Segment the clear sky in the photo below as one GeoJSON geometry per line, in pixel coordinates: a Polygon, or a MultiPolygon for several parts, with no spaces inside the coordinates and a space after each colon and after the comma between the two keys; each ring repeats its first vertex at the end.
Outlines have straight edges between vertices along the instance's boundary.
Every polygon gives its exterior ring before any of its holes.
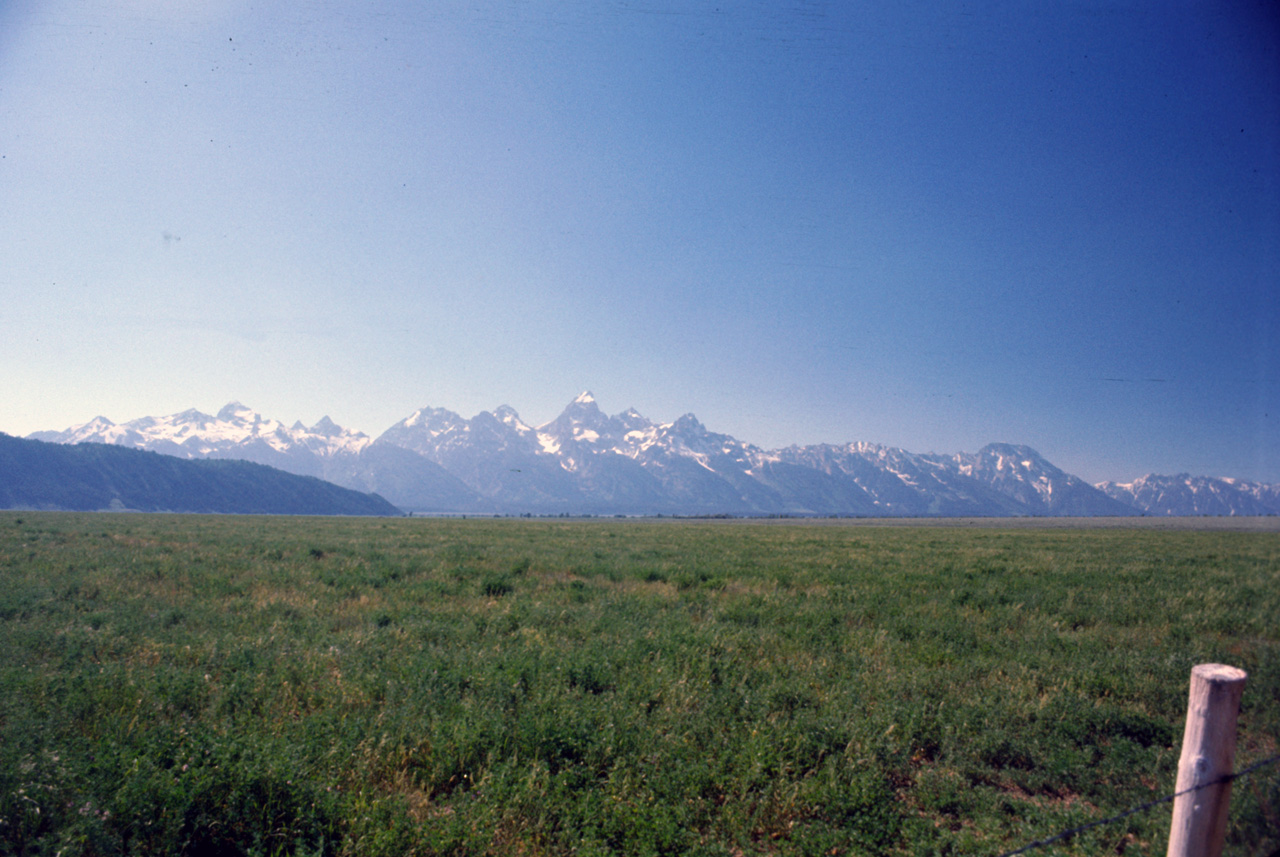
{"type": "Polygon", "coordinates": [[[0,0],[0,432],[62,429],[101,414],[117,421],[241,401],[271,418],[312,424],[322,416],[373,435],[427,404],[471,415],[507,402],[536,425],[588,388],[609,414],[632,406],[658,422],[692,411],[710,428],[764,446],[865,440],[923,452],[974,451],[990,441],[1025,442],[1065,469],[1092,481],[1182,472],[1280,482],[1280,16],[1276,2],[822,2],[818,0],[469,0],[251,3],[238,0],[0,0]]]}

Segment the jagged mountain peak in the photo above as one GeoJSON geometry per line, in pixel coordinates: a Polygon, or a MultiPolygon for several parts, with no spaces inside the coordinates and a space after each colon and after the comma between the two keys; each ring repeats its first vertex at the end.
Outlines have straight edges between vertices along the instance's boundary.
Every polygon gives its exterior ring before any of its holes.
{"type": "Polygon", "coordinates": [[[424,406],[397,424],[397,427],[412,428],[420,426],[424,426],[460,423],[463,418],[455,412],[442,408],[424,406]]]}
{"type": "Polygon", "coordinates": [[[706,433],[706,428],[693,413],[686,413],[675,420],[671,425],[672,431],[679,434],[702,434],[706,433]]]}
{"type": "Polygon", "coordinates": [[[98,416],[88,422],[67,429],[61,432],[55,431],[44,431],[33,433],[27,437],[31,439],[62,443],[77,443],[87,441],[109,443],[129,432],[127,427],[118,425],[104,416],[98,416]]]}
{"type": "Polygon", "coordinates": [[[570,415],[577,419],[594,419],[596,415],[603,415],[594,396],[585,391],[569,403],[562,412],[561,417],[570,415]]]}
{"type": "Polygon", "coordinates": [[[258,422],[260,418],[258,414],[240,402],[233,400],[222,407],[216,415],[218,419],[230,422],[242,421],[247,422],[258,422]]]}
{"type": "Polygon", "coordinates": [[[584,392],[567,405],[563,411],[554,419],[536,428],[537,432],[552,439],[557,443],[587,442],[596,443],[603,437],[611,439],[619,426],[615,425],[600,409],[594,397],[588,392],[584,392]]]}
{"type": "Polygon", "coordinates": [[[977,456],[1001,456],[1012,459],[1027,460],[1034,462],[1044,461],[1043,457],[1034,449],[1028,445],[1005,442],[993,442],[985,445],[978,451],[977,456]]]}
{"type": "MultiPolygon", "coordinates": [[[[1127,483],[1122,483],[1112,480],[1103,481],[1095,484],[1095,487],[1105,492],[1112,488],[1127,489],[1131,489],[1145,485],[1155,480],[1162,478],[1152,473],[1148,473],[1138,477],[1127,483]]],[[[1172,478],[1181,478],[1181,474],[1180,476],[1172,478]]]]}
{"type": "Polygon", "coordinates": [[[310,429],[266,419],[237,400],[227,403],[214,418],[193,409],[165,417],[144,417],[119,426],[104,417],[65,432],[43,432],[31,437],[61,443],[92,441],[145,448],[183,457],[247,458],[309,475],[333,474],[355,487],[385,486],[389,497],[407,508],[436,511],[577,512],[863,515],[1118,515],[1160,509],[1169,514],[1273,514],[1280,512],[1280,486],[1204,477],[1146,475],[1123,487],[1104,482],[1095,488],[1054,466],[1029,445],[992,442],[975,453],[921,454],[868,442],[796,446],[770,451],[710,430],[691,412],[659,425],[632,408],[607,417],[589,390],[574,398],[555,420],[533,429],[507,404],[466,419],[444,408],[423,407],[386,430],[377,440],[342,428],[326,415],[310,429]]]}
{"type": "Polygon", "coordinates": [[[265,418],[237,401],[226,404],[214,417],[194,408],[162,417],[142,417],[121,425],[108,422],[91,424],[59,433],[46,433],[41,439],[62,443],[88,441],[146,449],[186,458],[218,457],[227,458],[243,458],[265,464],[278,464],[281,456],[323,456],[356,451],[370,441],[366,435],[342,429],[325,416],[312,430],[306,428],[297,420],[291,428],[278,421],[265,418]]]}
{"type": "Polygon", "coordinates": [[[1185,472],[1174,475],[1147,474],[1127,483],[1102,482],[1095,487],[1114,499],[1142,509],[1145,513],[1166,516],[1235,515],[1280,515],[1280,487],[1231,478],[1192,476],[1185,472]]]}
{"type": "Polygon", "coordinates": [[[987,444],[974,454],[959,453],[955,458],[962,466],[976,470],[993,469],[998,472],[1007,473],[1025,472],[1039,475],[1066,476],[1063,472],[1030,446],[1003,442],[987,444]]]}
{"type": "Polygon", "coordinates": [[[493,414],[500,421],[521,434],[525,434],[534,430],[523,421],[516,410],[509,405],[503,404],[494,409],[493,414]]]}
{"type": "Polygon", "coordinates": [[[1134,514],[1137,510],[1055,466],[1030,446],[1010,443],[990,443],[974,454],[959,453],[952,458],[961,474],[976,479],[1021,504],[1033,514],[1084,516],[1093,515],[1109,515],[1118,516],[1134,514]]]}
{"type": "Polygon", "coordinates": [[[653,423],[637,411],[634,407],[630,407],[625,411],[617,415],[615,418],[621,425],[626,432],[639,431],[644,431],[653,428],[653,423]]]}
{"type": "Polygon", "coordinates": [[[341,435],[344,430],[339,426],[326,414],[313,426],[309,429],[312,433],[328,437],[335,437],[341,435]]]}

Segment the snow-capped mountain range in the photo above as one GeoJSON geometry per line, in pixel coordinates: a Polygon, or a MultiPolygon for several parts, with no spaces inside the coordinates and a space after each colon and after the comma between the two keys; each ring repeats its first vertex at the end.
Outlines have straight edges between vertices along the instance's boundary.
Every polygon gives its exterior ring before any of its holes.
{"type": "Polygon", "coordinates": [[[335,425],[327,416],[311,427],[268,419],[235,401],[211,416],[192,409],[166,417],[145,417],[118,425],[102,417],[66,430],[33,433],[29,438],[58,443],[98,442],[141,448],[179,457],[245,459],[382,496],[406,511],[525,514],[664,514],[938,516],[1261,515],[1280,514],[1280,486],[1192,476],[1148,476],[1126,485],[1107,482],[1094,486],[1059,469],[1025,445],[991,444],[976,453],[924,454],[863,442],[766,450],[727,435],[711,432],[689,413],[670,423],[655,423],[632,409],[608,417],[588,391],[575,398],[555,420],[531,427],[508,405],[467,418],[441,408],[423,407],[374,438],[335,425]]]}
{"type": "Polygon", "coordinates": [[[1102,482],[1097,487],[1109,496],[1140,509],[1151,515],[1217,516],[1238,515],[1255,516],[1280,514],[1280,485],[1250,482],[1236,479],[1193,476],[1184,473],[1172,476],[1146,475],[1130,483],[1102,482]]]}
{"type": "Polygon", "coordinates": [[[342,452],[357,453],[373,441],[368,435],[340,428],[326,416],[310,429],[297,422],[291,426],[261,416],[238,402],[226,404],[214,417],[193,409],[162,417],[145,417],[122,424],[115,424],[101,416],[64,432],[36,432],[28,438],[63,443],[95,442],[143,448],[178,457],[193,458],[248,458],[244,451],[258,451],[262,454],[306,458],[322,458],[342,452]]]}

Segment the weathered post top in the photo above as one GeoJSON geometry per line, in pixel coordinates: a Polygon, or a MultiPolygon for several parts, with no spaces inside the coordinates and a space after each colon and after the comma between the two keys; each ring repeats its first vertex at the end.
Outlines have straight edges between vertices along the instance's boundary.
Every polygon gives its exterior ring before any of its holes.
{"type": "Polygon", "coordinates": [[[1247,674],[1244,670],[1228,665],[1212,663],[1196,665],[1192,670],[1192,676],[1200,676],[1203,680],[1215,683],[1228,682],[1244,682],[1247,678],[1247,674]]]}
{"type": "Polygon", "coordinates": [[[1224,779],[1233,772],[1237,718],[1247,672],[1232,666],[1213,663],[1198,665],[1192,668],[1186,722],[1175,791],[1179,793],[1174,805],[1167,857],[1220,857],[1224,841],[1231,782],[1224,779]]]}

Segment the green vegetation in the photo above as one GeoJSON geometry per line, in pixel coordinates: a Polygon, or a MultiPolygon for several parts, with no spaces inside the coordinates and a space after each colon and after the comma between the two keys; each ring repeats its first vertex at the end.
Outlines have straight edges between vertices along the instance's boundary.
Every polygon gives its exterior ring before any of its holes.
{"type": "MultiPolygon", "coordinates": [[[[1249,670],[1237,757],[1239,765],[1276,753],[1280,722],[1280,534],[1125,530],[877,528],[791,523],[252,518],[0,512],[0,854],[631,854],[996,854],[1171,792],[1191,665],[1220,660],[1249,670]]],[[[1273,766],[1235,785],[1228,853],[1268,855],[1280,847],[1280,770],[1273,766]]],[[[1036,852],[1040,854],[1164,854],[1168,804],[1036,852]]]]}

